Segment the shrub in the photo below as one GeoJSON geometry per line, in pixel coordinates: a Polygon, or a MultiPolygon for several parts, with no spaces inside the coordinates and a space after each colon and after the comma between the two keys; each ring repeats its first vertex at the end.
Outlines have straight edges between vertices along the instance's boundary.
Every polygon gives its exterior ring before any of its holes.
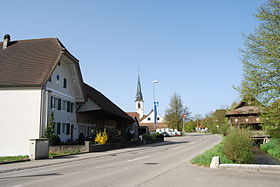
{"type": "Polygon", "coordinates": [[[230,160],[224,155],[223,151],[224,141],[220,142],[222,143],[216,145],[212,148],[201,154],[192,159],[192,164],[195,164],[203,166],[208,166],[209,168],[212,158],[215,156],[219,156],[220,158],[221,163],[232,163],[234,162],[230,160]]]}
{"type": "Polygon", "coordinates": [[[262,150],[263,150],[272,156],[278,159],[279,161],[280,159],[280,139],[272,139],[272,140],[265,144],[263,144],[260,146],[262,150]]]}
{"type": "Polygon", "coordinates": [[[106,131],[105,129],[102,133],[101,131],[97,133],[95,138],[95,142],[99,144],[105,144],[108,140],[108,136],[106,132],[106,131]]]}
{"type": "Polygon", "coordinates": [[[142,135],[144,139],[149,140],[150,140],[154,139],[155,135],[151,134],[151,135],[146,133],[142,135]]]}
{"type": "Polygon", "coordinates": [[[78,144],[84,144],[85,138],[84,134],[81,132],[79,135],[78,140],[78,144]]]}
{"type": "Polygon", "coordinates": [[[252,159],[252,147],[253,143],[251,139],[250,140],[250,135],[248,131],[244,130],[245,129],[233,128],[235,129],[230,129],[227,136],[225,138],[223,151],[227,158],[237,163],[243,164],[244,163],[250,163],[252,159]]]}
{"type": "Polygon", "coordinates": [[[60,145],[61,143],[61,141],[58,135],[53,134],[49,139],[50,146],[51,145],[60,145]]]}

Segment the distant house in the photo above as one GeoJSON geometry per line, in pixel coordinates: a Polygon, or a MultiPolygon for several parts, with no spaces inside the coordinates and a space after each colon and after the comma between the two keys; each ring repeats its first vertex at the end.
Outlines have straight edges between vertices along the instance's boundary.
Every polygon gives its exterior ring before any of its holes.
{"type": "Polygon", "coordinates": [[[232,110],[226,113],[226,116],[229,120],[230,125],[235,126],[242,128],[249,128],[253,130],[261,130],[261,123],[260,119],[261,109],[253,103],[258,102],[254,99],[249,99],[243,98],[237,106],[232,110]]]}
{"type": "Polygon", "coordinates": [[[155,118],[154,110],[152,110],[146,115],[144,115],[144,101],[142,92],[141,87],[140,77],[138,75],[137,89],[135,102],[136,112],[127,112],[129,115],[137,118],[141,127],[142,126],[148,127],[149,131],[151,132],[155,132],[155,129],[160,128],[168,128],[168,126],[164,119],[161,115],[157,114],[156,119],[155,118]]]}
{"type": "Polygon", "coordinates": [[[11,41],[9,35],[5,35],[4,41],[0,43],[0,125],[1,129],[0,134],[0,156],[7,155],[25,155],[29,154],[29,139],[33,139],[42,138],[49,119],[50,114],[54,113],[55,129],[55,133],[59,136],[62,141],[76,140],[81,132],[88,137],[96,130],[108,127],[117,127],[123,131],[131,124],[135,121],[98,91],[88,85],[84,84],[80,69],[79,62],[63,45],[57,38],[35,39],[27,40],[11,41]]]}

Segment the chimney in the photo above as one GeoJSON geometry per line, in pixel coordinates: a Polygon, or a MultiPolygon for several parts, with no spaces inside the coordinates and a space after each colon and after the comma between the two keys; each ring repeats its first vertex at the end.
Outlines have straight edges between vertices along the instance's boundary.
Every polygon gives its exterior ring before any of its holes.
{"type": "Polygon", "coordinates": [[[10,35],[8,34],[7,33],[4,37],[3,45],[3,49],[6,49],[8,46],[10,42],[10,35]]]}

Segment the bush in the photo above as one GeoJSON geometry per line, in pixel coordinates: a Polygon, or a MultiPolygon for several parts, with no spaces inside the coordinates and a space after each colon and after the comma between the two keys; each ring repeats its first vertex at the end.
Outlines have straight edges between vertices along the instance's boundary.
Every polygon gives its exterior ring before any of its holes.
{"type": "Polygon", "coordinates": [[[78,144],[84,144],[85,139],[86,139],[83,133],[81,132],[79,135],[78,140],[78,144]]]}
{"type": "Polygon", "coordinates": [[[108,136],[106,132],[106,131],[105,129],[102,133],[101,131],[97,133],[95,138],[95,142],[99,144],[105,144],[108,140],[108,136]]]}
{"type": "Polygon", "coordinates": [[[212,159],[215,156],[219,156],[220,158],[221,163],[232,163],[234,162],[230,160],[224,155],[223,150],[224,142],[223,140],[220,144],[216,145],[212,148],[201,154],[192,159],[192,164],[196,164],[201,166],[205,166],[209,167],[212,159]]]}
{"type": "Polygon", "coordinates": [[[272,156],[278,159],[279,161],[280,159],[280,139],[271,139],[271,141],[267,142],[269,143],[263,144],[261,145],[260,148],[272,156]]]}
{"type": "Polygon", "coordinates": [[[154,139],[156,135],[154,134],[148,134],[146,133],[142,135],[143,139],[150,140],[154,139]]]}
{"type": "Polygon", "coordinates": [[[53,134],[52,136],[51,134],[51,138],[50,136],[49,141],[50,145],[60,145],[61,143],[61,141],[58,135],[53,134]]]}
{"type": "Polygon", "coordinates": [[[242,164],[246,163],[250,163],[252,159],[252,149],[253,143],[251,139],[250,140],[250,135],[248,131],[244,130],[245,129],[233,128],[235,129],[230,129],[228,133],[228,136],[225,137],[223,152],[226,156],[229,159],[237,163],[242,164]]]}

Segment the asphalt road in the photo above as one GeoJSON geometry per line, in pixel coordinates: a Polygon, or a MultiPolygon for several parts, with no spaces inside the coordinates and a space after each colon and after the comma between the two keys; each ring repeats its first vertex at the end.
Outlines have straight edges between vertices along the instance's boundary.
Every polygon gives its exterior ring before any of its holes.
{"type": "Polygon", "coordinates": [[[0,187],[12,186],[14,187],[31,186],[46,187],[57,186],[61,187],[82,186],[154,186],[235,186],[255,186],[253,187],[262,186],[280,186],[280,173],[263,173],[254,171],[213,169],[192,166],[190,163],[191,158],[216,144],[220,141],[220,137],[215,135],[201,134],[191,134],[184,137],[177,137],[167,138],[166,142],[157,144],[149,145],[133,148],[123,152],[111,151],[107,154],[101,157],[90,158],[82,160],[76,160],[69,158],[69,162],[48,166],[4,173],[0,173],[0,187]]]}

